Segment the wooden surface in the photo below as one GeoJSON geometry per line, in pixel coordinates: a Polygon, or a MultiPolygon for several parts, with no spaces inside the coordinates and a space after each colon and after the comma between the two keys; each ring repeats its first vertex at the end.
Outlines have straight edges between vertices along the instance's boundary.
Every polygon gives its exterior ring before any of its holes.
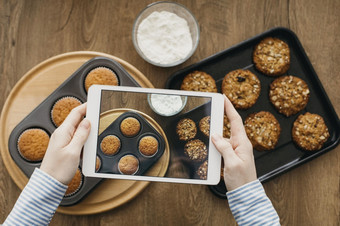
{"type": "MultiPolygon", "coordinates": [[[[274,1],[270,0],[220,1],[205,0],[177,1],[188,7],[196,17],[200,25],[200,42],[194,55],[184,64],[168,69],[155,67],[142,60],[134,49],[131,40],[131,29],[136,16],[150,1],[107,1],[70,1],[0,0],[0,110],[17,81],[30,69],[42,61],[52,56],[71,51],[88,50],[109,53],[127,61],[136,67],[149,78],[155,87],[164,87],[166,80],[172,72],[198,61],[273,27],[280,26],[288,27],[296,33],[299,38],[338,114],[340,110],[339,80],[340,60],[340,31],[339,20],[340,2],[336,0],[290,0],[274,1]]],[[[206,186],[159,183],[152,183],[137,198],[119,208],[96,215],[84,216],[70,216],[56,213],[50,225],[236,225],[226,201],[215,197],[206,186]]],[[[264,186],[280,217],[282,225],[340,225],[340,145],[337,148],[306,164],[268,182],[264,186]]],[[[0,223],[7,217],[20,193],[19,189],[10,177],[2,161],[0,161],[0,223]]]]}

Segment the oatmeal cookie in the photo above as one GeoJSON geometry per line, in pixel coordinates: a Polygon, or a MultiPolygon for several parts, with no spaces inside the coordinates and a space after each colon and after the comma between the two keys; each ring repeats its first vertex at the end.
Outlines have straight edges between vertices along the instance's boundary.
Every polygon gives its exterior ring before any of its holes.
{"type": "Polygon", "coordinates": [[[183,118],[185,119],[181,119],[177,124],[176,128],[176,132],[178,135],[180,140],[186,141],[192,139],[196,136],[197,132],[197,128],[195,122],[192,120],[188,118],[183,118]]]}
{"type": "Polygon", "coordinates": [[[198,161],[203,161],[207,156],[207,150],[206,145],[202,141],[198,139],[194,139],[189,141],[185,144],[184,151],[187,157],[188,156],[191,160],[198,161]]]}
{"type": "Polygon", "coordinates": [[[199,128],[202,133],[206,136],[209,137],[210,131],[210,116],[206,116],[202,118],[199,123],[199,128]]]}
{"type": "Polygon", "coordinates": [[[292,137],[294,142],[301,148],[308,151],[315,151],[321,149],[323,145],[328,139],[330,136],[328,129],[323,119],[320,115],[307,112],[307,113],[299,115],[293,124],[292,131],[292,137]]]}
{"type": "Polygon", "coordinates": [[[308,86],[305,81],[297,77],[289,75],[291,76],[286,76],[280,77],[276,79],[272,82],[270,86],[269,97],[271,102],[278,111],[287,117],[295,114],[305,108],[308,102],[310,93],[308,86]]]}
{"type": "Polygon", "coordinates": [[[279,123],[275,117],[269,112],[262,111],[257,113],[251,114],[246,118],[245,123],[245,128],[247,135],[253,146],[256,150],[261,151],[274,149],[274,148],[278,141],[280,135],[281,129],[279,123]]]}
{"type": "Polygon", "coordinates": [[[232,103],[236,109],[247,109],[254,105],[258,98],[260,94],[261,88],[260,81],[255,74],[247,70],[238,69],[230,72],[225,76],[222,82],[222,93],[224,93],[232,103]]]}
{"type": "Polygon", "coordinates": [[[215,81],[212,77],[212,76],[202,71],[194,71],[185,76],[181,85],[180,89],[183,90],[195,91],[208,92],[217,92],[217,89],[215,81]]]}
{"type": "Polygon", "coordinates": [[[206,180],[207,178],[208,164],[208,160],[207,160],[203,162],[199,167],[197,171],[197,175],[201,178],[199,179],[206,180]]]}
{"type": "Polygon", "coordinates": [[[253,53],[253,60],[257,69],[261,72],[267,75],[272,76],[277,76],[286,73],[290,66],[290,50],[288,45],[283,41],[277,38],[268,37],[264,39],[258,44],[256,46],[253,53]]]}

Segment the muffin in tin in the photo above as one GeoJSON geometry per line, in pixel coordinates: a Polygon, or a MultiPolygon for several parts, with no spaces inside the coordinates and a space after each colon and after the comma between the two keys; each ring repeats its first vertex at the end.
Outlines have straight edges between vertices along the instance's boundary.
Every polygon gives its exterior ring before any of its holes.
{"type": "Polygon", "coordinates": [[[66,191],[65,196],[71,196],[78,192],[82,185],[83,181],[83,177],[81,172],[79,168],[78,168],[74,176],[68,185],[68,187],[66,191]]]}
{"type": "Polygon", "coordinates": [[[48,133],[42,129],[36,128],[32,128],[26,130],[22,132],[18,139],[17,143],[17,147],[20,155],[26,160],[34,162],[41,161],[43,158],[46,152],[49,142],[50,138],[48,133]]]}
{"type": "Polygon", "coordinates": [[[82,102],[76,98],[75,97],[67,96],[65,97],[63,97],[56,101],[52,108],[51,113],[51,117],[53,124],[57,127],[59,127],[63,122],[72,110],[74,108],[82,104],[82,102]]]}
{"type": "Polygon", "coordinates": [[[95,171],[98,172],[98,171],[101,167],[101,160],[99,156],[97,156],[96,159],[95,171]]]}
{"type": "Polygon", "coordinates": [[[118,86],[119,84],[118,76],[117,76],[115,72],[108,68],[104,67],[98,67],[93,69],[86,75],[86,76],[84,84],[86,92],[88,92],[89,87],[95,84],[100,85],[109,85],[118,86]]]}
{"type": "Polygon", "coordinates": [[[123,174],[128,175],[132,175],[136,173],[138,171],[139,167],[139,160],[133,155],[129,155],[131,154],[123,156],[119,161],[118,166],[119,171],[123,174]]]}
{"type": "Polygon", "coordinates": [[[121,146],[121,142],[119,138],[117,136],[113,135],[108,135],[102,139],[100,146],[103,153],[107,155],[115,155],[119,151],[121,146]]]}
{"type": "Polygon", "coordinates": [[[157,153],[159,144],[157,139],[155,137],[148,135],[149,136],[144,136],[144,137],[140,139],[139,143],[138,148],[141,154],[145,156],[150,157],[156,154],[157,153]]]}
{"type": "Polygon", "coordinates": [[[136,136],[139,132],[141,128],[141,125],[137,118],[132,117],[128,117],[123,120],[122,121],[120,125],[120,129],[123,135],[127,137],[131,137],[136,136]]]}

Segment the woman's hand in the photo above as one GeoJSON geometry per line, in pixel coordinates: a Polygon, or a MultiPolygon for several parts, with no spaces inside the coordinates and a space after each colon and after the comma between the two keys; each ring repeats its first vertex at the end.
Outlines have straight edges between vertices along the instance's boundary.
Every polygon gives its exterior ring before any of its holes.
{"type": "Polygon", "coordinates": [[[86,103],[73,109],[61,125],[56,129],[52,135],[45,155],[42,162],[40,169],[56,179],[62,183],[66,185],[71,181],[79,165],[81,151],[84,144],[89,134],[90,130],[90,123],[87,119],[83,119],[86,113],[86,103]]]}
{"type": "Polygon", "coordinates": [[[224,161],[224,181],[229,192],[245,184],[257,179],[255,166],[253,153],[253,149],[252,145],[247,136],[243,124],[242,119],[235,109],[232,104],[226,96],[224,96],[225,112],[230,122],[231,126],[231,135],[230,139],[224,138],[221,136],[214,134],[212,137],[212,141],[217,149],[223,157],[224,161]]]}

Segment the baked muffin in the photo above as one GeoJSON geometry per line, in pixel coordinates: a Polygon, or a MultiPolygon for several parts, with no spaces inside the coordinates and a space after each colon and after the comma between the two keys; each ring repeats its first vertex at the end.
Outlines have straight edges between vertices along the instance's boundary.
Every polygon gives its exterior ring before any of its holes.
{"type": "Polygon", "coordinates": [[[277,38],[268,37],[264,39],[258,44],[256,46],[253,53],[253,60],[255,64],[256,69],[265,74],[271,76],[276,76],[281,75],[287,72],[290,66],[290,50],[288,45],[283,41],[277,38]]]}
{"type": "Polygon", "coordinates": [[[261,151],[274,149],[279,139],[280,134],[281,130],[280,125],[276,118],[270,112],[262,111],[257,113],[251,114],[246,118],[245,123],[245,128],[247,135],[253,146],[256,150],[261,151]]]}
{"type": "Polygon", "coordinates": [[[184,150],[185,155],[189,157],[191,160],[198,161],[203,161],[207,156],[207,150],[206,145],[202,141],[198,139],[188,141],[185,145],[184,150]]]}
{"type": "Polygon", "coordinates": [[[117,136],[113,135],[106,135],[102,140],[101,144],[100,144],[102,152],[107,155],[115,155],[119,150],[121,146],[121,142],[119,138],[117,136]]]}
{"type": "Polygon", "coordinates": [[[182,82],[180,89],[183,90],[195,91],[208,92],[217,92],[217,89],[215,81],[210,75],[202,71],[194,71],[185,76],[182,82]]]}
{"type": "Polygon", "coordinates": [[[100,160],[99,156],[97,156],[96,159],[95,171],[97,172],[100,168],[101,166],[101,158],[100,160]]]}
{"type": "Polygon", "coordinates": [[[123,174],[128,175],[132,175],[136,173],[138,171],[139,167],[139,162],[137,158],[135,156],[131,155],[124,155],[119,161],[118,165],[119,171],[123,174]]]}
{"type": "Polygon", "coordinates": [[[132,137],[138,134],[140,130],[141,126],[139,121],[136,118],[132,117],[127,117],[122,121],[120,125],[120,129],[123,134],[124,135],[128,137],[132,137]]]}
{"type": "Polygon", "coordinates": [[[82,184],[83,178],[82,179],[82,174],[79,168],[78,168],[73,178],[69,184],[68,183],[68,187],[66,191],[65,196],[70,196],[75,194],[80,188],[82,184]]]}
{"type": "Polygon", "coordinates": [[[224,119],[223,132],[223,137],[228,138],[230,138],[231,134],[231,126],[229,120],[226,115],[224,115],[224,119]]]}
{"type": "Polygon", "coordinates": [[[202,133],[206,136],[209,137],[210,131],[210,118],[211,120],[210,116],[206,116],[202,118],[199,123],[199,128],[202,133]]]}
{"type": "Polygon", "coordinates": [[[54,104],[51,111],[51,115],[52,121],[56,127],[59,127],[69,114],[73,108],[74,108],[82,104],[82,102],[76,98],[74,97],[67,96],[60,99],[54,104]]]}
{"type": "Polygon", "coordinates": [[[286,76],[280,77],[274,80],[270,85],[269,98],[271,102],[278,111],[287,117],[295,114],[305,108],[308,102],[310,93],[308,86],[303,80],[297,77],[289,75],[291,76],[286,76]]]}
{"type": "Polygon", "coordinates": [[[144,155],[149,157],[155,155],[158,150],[158,142],[156,138],[152,136],[144,136],[139,142],[139,151],[144,155]]]}
{"type": "Polygon", "coordinates": [[[179,137],[180,140],[185,141],[192,139],[196,136],[197,132],[197,128],[195,122],[192,120],[188,118],[182,118],[177,124],[176,128],[176,132],[179,137]]]}
{"type": "Polygon", "coordinates": [[[41,161],[43,158],[47,149],[49,142],[49,136],[44,130],[36,128],[37,129],[28,129],[23,132],[19,137],[17,144],[17,147],[20,155],[25,159],[29,161],[41,161]]]}
{"type": "Polygon", "coordinates": [[[255,74],[248,70],[239,69],[230,72],[225,76],[222,82],[222,93],[224,93],[232,103],[236,109],[247,109],[254,105],[258,98],[260,94],[261,88],[260,81],[255,74]]]}
{"type": "Polygon", "coordinates": [[[206,180],[207,178],[208,164],[208,160],[207,160],[203,162],[199,167],[197,171],[197,175],[201,178],[199,179],[206,180]]]}
{"type": "Polygon", "coordinates": [[[119,83],[117,75],[111,70],[105,67],[97,67],[89,72],[86,77],[85,80],[85,88],[87,92],[90,86],[95,84],[100,85],[111,85],[115,86],[119,85],[119,83]]]}
{"type": "Polygon", "coordinates": [[[307,112],[307,113],[299,115],[293,124],[292,131],[292,137],[294,142],[301,148],[308,151],[313,151],[320,150],[325,142],[327,141],[330,136],[328,129],[323,119],[320,115],[307,112]]]}

